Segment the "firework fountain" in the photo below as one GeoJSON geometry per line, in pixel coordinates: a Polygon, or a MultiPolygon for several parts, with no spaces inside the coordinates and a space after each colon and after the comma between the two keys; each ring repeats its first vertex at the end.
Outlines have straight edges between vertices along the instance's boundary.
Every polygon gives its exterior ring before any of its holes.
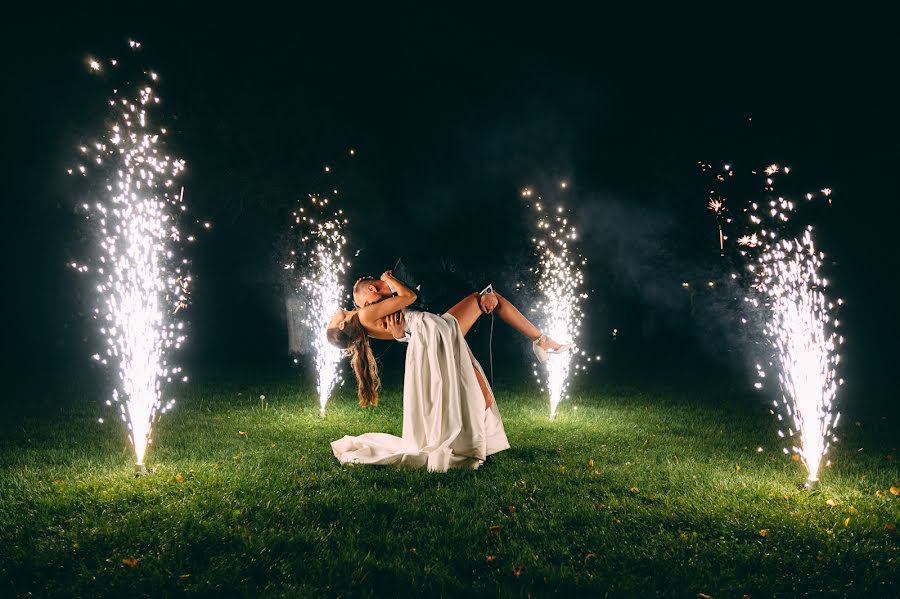
{"type": "MultiPolygon", "coordinates": [[[[537,266],[531,270],[538,278],[539,299],[533,310],[542,331],[552,338],[562,343],[575,343],[579,335],[583,313],[581,303],[588,295],[582,291],[583,281],[582,268],[586,262],[572,246],[577,237],[576,229],[570,221],[570,213],[562,206],[548,207],[538,195],[533,205],[537,218],[535,235],[532,239],[538,260],[537,266]]],[[[576,374],[582,366],[576,363],[578,352],[571,351],[560,354],[550,354],[545,364],[545,381],[542,380],[538,370],[534,371],[539,383],[545,384],[550,400],[550,418],[555,419],[559,402],[566,398],[571,374],[576,374]]],[[[532,198],[534,191],[526,188],[521,195],[526,198],[532,198]]]]}
{"type": "MultiPolygon", "coordinates": [[[[824,254],[816,249],[811,225],[794,234],[789,233],[792,217],[799,206],[793,200],[774,195],[774,176],[782,169],[773,164],[765,169],[765,190],[774,197],[765,202],[753,202],[746,208],[750,229],[737,239],[741,256],[749,262],[745,269],[752,282],[744,300],[756,311],[762,308],[765,315],[761,331],[771,352],[765,366],[757,364],[757,388],[763,388],[769,371],[776,371],[781,397],[773,401],[773,412],[785,426],[778,435],[791,441],[792,447],[783,451],[796,454],[806,467],[808,474],[807,487],[817,484],[820,467],[831,442],[836,440],[833,431],[840,416],[833,408],[838,386],[844,382],[834,376],[840,358],[837,349],[844,339],[836,331],[839,324],[833,313],[842,300],[829,301],[826,295],[828,281],[820,275],[824,254]]],[[[831,189],[824,189],[818,194],[806,194],[806,202],[831,195],[831,189]]]]}
{"type": "MultiPolygon", "coordinates": [[[[161,101],[155,88],[159,76],[152,72],[144,72],[145,80],[135,86],[133,95],[119,88],[108,102],[110,126],[97,141],[80,147],[81,163],[67,172],[89,177],[93,200],[80,206],[96,231],[100,254],[82,264],[71,263],[78,272],[94,272],[100,305],[93,311],[107,344],[104,351],[92,357],[105,365],[112,363],[118,370],[118,380],[108,404],[117,404],[134,448],[137,473],[147,472],[144,462],[154,420],[174,405],[174,398],[163,402],[163,385],[177,378],[187,381],[180,368],[169,363],[170,351],[179,348],[185,339],[184,323],[174,316],[187,306],[191,277],[187,271],[188,261],[179,252],[183,243],[193,241],[193,236],[184,236],[177,223],[186,210],[182,189],[175,184],[186,163],[165,153],[166,129],[155,125],[152,116],[161,101]],[[101,183],[103,193],[95,193],[101,183]]],[[[119,67],[116,59],[105,62],[89,59],[90,71],[99,74],[119,67]]],[[[132,50],[141,47],[138,42],[130,41],[132,50]]]]}
{"type": "Polygon", "coordinates": [[[317,378],[317,390],[319,398],[320,416],[324,417],[327,402],[334,387],[340,380],[339,364],[344,352],[327,342],[325,333],[328,322],[347,297],[343,284],[350,262],[343,257],[347,241],[343,231],[348,221],[341,210],[334,212],[330,210],[330,199],[310,194],[308,205],[298,207],[292,214],[292,244],[284,269],[291,272],[291,285],[294,303],[288,304],[299,306],[299,321],[306,330],[309,342],[305,348],[293,347],[296,351],[312,350],[317,378]]]}

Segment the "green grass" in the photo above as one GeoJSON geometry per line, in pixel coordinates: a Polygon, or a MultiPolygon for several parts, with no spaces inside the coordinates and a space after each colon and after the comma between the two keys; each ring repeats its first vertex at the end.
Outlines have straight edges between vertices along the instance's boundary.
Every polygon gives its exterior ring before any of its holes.
{"type": "Polygon", "coordinates": [[[4,425],[0,454],[0,595],[212,595],[362,596],[387,594],[665,596],[763,597],[779,595],[892,596],[898,595],[900,500],[888,490],[900,482],[893,456],[897,425],[894,421],[847,422],[818,492],[801,491],[802,467],[781,452],[773,420],[758,403],[671,390],[645,393],[629,389],[581,389],[553,423],[547,419],[545,402],[535,390],[498,390],[498,400],[512,448],[492,458],[478,471],[429,472],[364,466],[339,466],[328,444],[343,435],[375,431],[400,433],[401,390],[388,388],[376,410],[362,411],[345,389],[321,420],[309,389],[289,381],[254,385],[195,386],[158,424],[147,460],[157,472],[135,480],[121,422],[97,423],[97,397],[75,392],[52,411],[35,410],[4,425]]]}

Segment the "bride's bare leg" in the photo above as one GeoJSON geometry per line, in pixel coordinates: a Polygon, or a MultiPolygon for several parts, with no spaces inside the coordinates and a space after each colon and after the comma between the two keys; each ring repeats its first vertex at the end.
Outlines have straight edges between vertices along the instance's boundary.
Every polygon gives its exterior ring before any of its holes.
{"type": "Polygon", "coordinates": [[[473,364],[476,377],[481,388],[485,401],[485,409],[490,408],[493,402],[493,395],[486,381],[481,373],[478,368],[475,368],[473,364]]]}
{"type": "Polygon", "coordinates": [[[539,344],[543,349],[550,349],[555,350],[561,347],[559,343],[548,337],[542,335],[541,331],[534,325],[511,303],[499,293],[493,292],[499,302],[493,312],[499,315],[502,320],[514,329],[530,340],[534,341],[544,336],[541,340],[539,344]]]}
{"type": "Polygon", "coordinates": [[[480,316],[483,314],[478,304],[478,293],[475,292],[468,295],[454,306],[450,308],[447,312],[455,317],[459,324],[463,334],[465,336],[480,316]]]}
{"type": "Polygon", "coordinates": [[[535,340],[541,336],[541,331],[534,325],[512,304],[499,293],[493,292],[498,301],[498,304],[494,311],[502,320],[514,329],[530,340],[535,340]]]}
{"type": "MultiPolygon", "coordinates": [[[[493,311],[507,324],[533,342],[542,336],[541,331],[534,325],[512,304],[500,294],[495,291],[493,295],[497,298],[498,303],[493,311]]],[[[470,329],[482,314],[478,301],[479,294],[475,292],[467,296],[447,311],[456,318],[464,335],[466,335],[470,329]]],[[[545,349],[558,349],[560,344],[546,336],[540,345],[545,349]]]]}

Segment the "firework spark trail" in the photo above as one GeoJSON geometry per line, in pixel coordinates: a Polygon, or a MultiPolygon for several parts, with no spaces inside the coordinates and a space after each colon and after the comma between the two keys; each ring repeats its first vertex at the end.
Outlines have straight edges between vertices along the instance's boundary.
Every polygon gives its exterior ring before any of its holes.
{"type": "MultiPolygon", "coordinates": [[[[781,402],[773,400],[774,407],[780,408],[789,419],[787,437],[799,437],[799,444],[791,449],[800,456],[808,471],[810,482],[816,482],[821,462],[833,437],[832,431],[840,415],[832,410],[839,380],[835,381],[835,368],[840,360],[835,347],[841,341],[834,329],[838,323],[831,315],[834,305],[825,297],[826,281],[819,276],[823,254],[816,252],[812,235],[812,227],[807,227],[800,239],[774,240],[764,245],[757,259],[756,288],[762,295],[770,315],[764,326],[764,333],[774,350],[774,358],[770,365],[776,368],[782,393],[781,402]]],[[[764,380],[766,371],[759,366],[758,373],[764,380]]],[[[757,300],[747,300],[757,305],[757,300]]]]}
{"type": "MultiPolygon", "coordinates": [[[[178,249],[183,240],[176,217],[185,210],[182,191],[176,192],[175,180],[184,169],[184,161],[164,154],[163,138],[167,131],[152,124],[151,113],[161,100],[153,87],[158,78],[154,72],[147,72],[148,81],[139,85],[133,98],[116,92],[109,101],[111,126],[98,142],[80,148],[84,163],[77,166],[77,173],[88,177],[89,169],[105,180],[105,192],[92,204],[83,204],[87,217],[98,229],[100,254],[90,265],[73,263],[73,267],[82,272],[95,271],[99,280],[96,286],[102,305],[94,310],[107,342],[105,357],[95,353],[93,358],[104,364],[117,363],[119,380],[108,404],[118,403],[123,421],[127,423],[138,466],[143,466],[154,417],[172,407],[174,398],[161,405],[162,384],[180,376],[181,368],[168,365],[170,350],[179,348],[185,339],[184,324],[171,316],[187,305],[191,278],[187,271],[188,260],[179,257],[178,249]]],[[[91,58],[90,71],[101,72],[106,66],[91,58]]],[[[116,67],[117,61],[109,61],[109,68],[116,67]]],[[[140,47],[137,42],[129,42],[132,48],[140,47]]]]}
{"type": "MultiPolygon", "coordinates": [[[[577,237],[576,228],[571,225],[566,211],[560,206],[552,211],[547,211],[539,198],[534,207],[538,214],[537,233],[533,240],[538,256],[538,265],[534,271],[537,275],[540,298],[533,310],[537,315],[541,330],[550,337],[562,343],[576,342],[579,335],[583,316],[582,302],[588,295],[581,291],[583,284],[583,273],[581,268],[586,262],[570,247],[577,237]]],[[[546,386],[550,400],[550,418],[555,418],[559,403],[566,398],[571,372],[584,367],[575,363],[577,356],[575,350],[559,354],[551,354],[544,364],[546,371],[546,386]]],[[[523,197],[530,197],[533,193],[529,188],[522,192],[523,197]]],[[[537,370],[538,383],[542,382],[537,370]]]]}
{"type": "Polygon", "coordinates": [[[300,250],[290,250],[291,258],[284,268],[298,273],[294,281],[294,292],[303,299],[302,324],[309,330],[314,356],[321,416],[324,416],[327,402],[334,387],[339,381],[339,364],[344,352],[328,343],[325,333],[329,320],[342,305],[346,295],[343,284],[350,263],[343,255],[346,238],[343,231],[348,221],[341,210],[323,218],[311,215],[311,212],[326,213],[329,199],[310,196],[311,210],[301,207],[292,213],[292,228],[298,231],[299,236],[297,240],[300,250]]]}
{"type": "Polygon", "coordinates": [[[723,200],[719,198],[714,199],[710,199],[708,205],[708,209],[712,211],[716,216],[718,230],[720,247],[720,254],[724,256],[724,243],[725,239],[722,224],[723,200]]]}
{"type": "MultiPolygon", "coordinates": [[[[794,440],[797,444],[783,451],[796,453],[807,468],[809,484],[817,481],[822,461],[834,438],[833,431],[840,416],[833,408],[838,386],[844,381],[834,377],[840,358],[837,348],[844,340],[836,331],[839,322],[834,317],[835,303],[826,298],[827,281],[820,276],[824,254],[815,249],[812,226],[807,226],[800,235],[787,235],[788,225],[799,205],[789,199],[778,197],[767,202],[751,202],[747,211],[751,230],[737,238],[737,244],[743,248],[739,254],[750,261],[746,268],[752,279],[751,287],[745,299],[755,310],[762,306],[766,315],[761,331],[773,352],[767,366],[776,371],[782,398],[772,401],[779,421],[787,422],[787,429],[779,431],[779,436],[794,440]]],[[[773,164],[765,169],[767,192],[774,192],[773,176],[778,172],[788,173],[790,169],[773,164]]],[[[758,381],[755,386],[762,389],[767,369],[757,363],[758,381]]],[[[821,194],[827,198],[832,191],[826,188],[821,194]]],[[[814,194],[806,194],[807,202],[814,198],[814,194]]]]}

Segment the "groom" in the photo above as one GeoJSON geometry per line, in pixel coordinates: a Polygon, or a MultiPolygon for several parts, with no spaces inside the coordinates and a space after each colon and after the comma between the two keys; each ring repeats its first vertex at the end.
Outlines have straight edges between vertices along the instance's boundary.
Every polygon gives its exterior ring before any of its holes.
{"type": "MultiPolygon", "coordinates": [[[[355,307],[360,308],[385,300],[396,294],[388,282],[370,277],[360,277],[353,286],[353,298],[355,307]]],[[[383,327],[393,336],[396,341],[408,343],[410,339],[409,334],[405,329],[405,322],[401,310],[384,318],[383,327]]]]}
{"type": "Polygon", "coordinates": [[[353,286],[353,296],[354,304],[359,308],[383,301],[385,299],[392,297],[395,293],[388,282],[370,277],[360,277],[353,286]]]}

